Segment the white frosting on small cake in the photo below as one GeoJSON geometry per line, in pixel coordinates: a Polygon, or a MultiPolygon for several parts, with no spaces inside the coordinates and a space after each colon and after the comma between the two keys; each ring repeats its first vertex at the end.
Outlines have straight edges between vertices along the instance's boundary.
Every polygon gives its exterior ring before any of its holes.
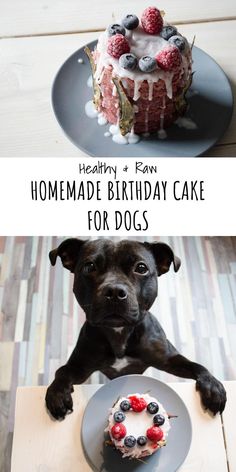
{"type": "MultiPolygon", "coordinates": [[[[129,78],[135,82],[134,101],[139,99],[139,88],[143,81],[147,80],[149,85],[149,100],[152,100],[153,83],[163,80],[165,83],[168,97],[172,99],[172,80],[175,72],[169,72],[158,68],[151,73],[142,72],[140,69],[130,70],[125,69],[119,65],[119,60],[108,54],[107,50],[109,37],[107,31],[104,31],[99,37],[97,47],[97,60],[95,76],[95,79],[99,84],[102,80],[104,69],[110,66],[113,66],[113,75],[122,78],[129,78]]],[[[170,43],[159,35],[153,35],[147,34],[140,26],[133,31],[132,37],[129,38],[130,49],[133,54],[139,59],[144,56],[150,55],[149,56],[154,57],[162,50],[168,46],[170,43]]],[[[182,67],[186,75],[188,74],[189,60],[182,52],[182,67]]]]}
{"type": "Polygon", "coordinates": [[[142,394],[136,393],[134,394],[130,394],[125,397],[119,398],[115,404],[110,410],[108,421],[108,425],[105,431],[109,432],[111,440],[116,449],[120,450],[122,454],[122,457],[139,458],[151,455],[161,447],[165,445],[170,426],[168,415],[163,406],[157,399],[147,394],[142,394]],[[126,436],[119,440],[115,439],[112,434],[112,427],[117,423],[114,418],[114,413],[122,411],[120,405],[122,401],[127,400],[133,396],[144,399],[147,405],[152,402],[155,402],[159,408],[157,414],[163,415],[165,420],[163,425],[157,426],[163,431],[163,438],[159,441],[154,441],[147,438],[147,441],[145,445],[141,446],[136,442],[133,447],[127,447],[125,444],[125,437],[132,436],[137,440],[138,437],[143,436],[147,437],[147,430],[155,425],[153,421],[155,414],[150,413],[146,408],[141,411],[136,412],[131,409],[127,411],[123,411],[125,418],[122,422],[126,429],[126,436]]]}

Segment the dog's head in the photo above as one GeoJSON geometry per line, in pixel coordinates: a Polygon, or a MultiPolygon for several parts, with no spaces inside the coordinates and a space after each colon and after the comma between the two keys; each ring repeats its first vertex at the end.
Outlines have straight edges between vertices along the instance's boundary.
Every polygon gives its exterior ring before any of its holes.
{"type": "Polygon", "coordinates": [[[61,259],[63,266],[74,274],[74,283],[73,290],[78,302],[85,312],[87,320],[94,326],[103,326],[118,327],[135,324],[141,319],[150,308],[157,295],[157,278],[168,271],[172,262],[176,273],[180,266],[180,259],[175,256],[171,248],[166,243],[156,242],[151,243],[123,240],[116,242],[107,239],[85,240],[70,238],[61,243],[59,247],[49,253],[51,264],[55,265],[58,255],[61,259]]]}

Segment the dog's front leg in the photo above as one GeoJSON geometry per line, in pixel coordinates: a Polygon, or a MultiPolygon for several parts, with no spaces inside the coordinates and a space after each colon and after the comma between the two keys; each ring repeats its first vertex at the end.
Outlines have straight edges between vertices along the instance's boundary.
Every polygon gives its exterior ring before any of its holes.
{"type": "Polygon", "coordinates": [[[75,364],[68,362],[67,364],[59,368],[56,372],[54,381],[50,385],[47,390],[45,399],[47,408],[50,413],[55,419],[60,420],[64,419],[67,414],[73,412],[73,405],[72,394],[74,390],[73,385],[83,383],[89,376],[93,370],[86,369],[79,363],[75,364]]]}
{"type": "Polygon", "coordinates": [[[83,383],[93,372],[99,368],[99,360],[96,352],[97,348],[95,341],[93,342],[89,342],[89,338],[87,334],[87,326],[85,322],[82,328],[76,345],[67,363],[56,371],[55,378],[51,385],[48,387],[45,400],[47,408],[53,417],[58,420],[65,418],[66,414],[73,411],[73,401],[72,399],[73,385],[83,383]]]}
{"type": "Polygon", "coordinates": [[[200,364],[193,362],[181,355],[169,341],[165,340],[164,342],[158,343],[156,354],[153,352],[155,360],[152,365],[157,368],[180,377],[189,378],[196,380],[196,388],[200,394],[203,407],[210,410],[215,415],[217,412],[222,413],[225,407],[226,401],[226,392],[224,387],[221,382],[216,379],[205,367],[200,364]]]}

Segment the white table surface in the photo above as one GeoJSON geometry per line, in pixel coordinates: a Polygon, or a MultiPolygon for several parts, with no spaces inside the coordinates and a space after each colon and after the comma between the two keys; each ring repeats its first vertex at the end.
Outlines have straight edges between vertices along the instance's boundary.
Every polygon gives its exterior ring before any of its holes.
{"type": "MultiPolygon", "coordinates": [[[[91,471],[84,457],[80,440],[80,430],[83,413],[89,399],[101,385],[83,385],[76,387],[73,395],[74,403],[74,412],[61,422],[51,420],[46,411],[44,402],[46,387],[19,387],[17,391],[14,435],[12,457],[12,472],[76,472],[80,471],[87,472],[91,471]]],[[[228,396],[227,406],[224,414],[213,418],[201,408],[198,394],[195,390],[194,382],[173,383],[169,384],[182,398],[190,412],[193,429],[193,434],[191,446],[188,456],[179,471],[184,472],[236,472],[236,454],[235,450],[236,428],[236,408],[235,404],[236,392],[236,381],[224,382],[228,396]]]]}
{"type": "MultiPolygon", "coordinates": [[[[0,59],[0,156],[84,156],[83,152],[76,148],[64,135],[56,121],[51,107],[50,96],[53,79],[58,69],[65,60],[69,56],[81,46],[98,37],[98,32],[105,28],[113,19],[119,19],[127,10],[127,1],[101,0],[97,2],[90,0],[0,0],[0,36],[1,40],[0,59]]],[[[235,96],[236,94],[236,0],[201,0],[197,2],[186,0],[160,0],[158,4],[159,8],[165,10],[167,20],[179,25],[180,31],[191,40],[196,34],[196,45],[211,55],[222,67],[230,79],[235,96]]],[[[211,156],[236,156],[236,112],[228,130],[221,140],[207,155],[211,156]]],[[[150,0],[129,0],[129,10],[139,14],[150,4],[150,0]]]]}

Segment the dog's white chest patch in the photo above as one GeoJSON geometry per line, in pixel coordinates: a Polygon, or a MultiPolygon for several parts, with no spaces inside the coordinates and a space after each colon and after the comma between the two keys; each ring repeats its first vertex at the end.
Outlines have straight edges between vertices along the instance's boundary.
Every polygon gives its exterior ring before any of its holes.
{"type": "Polygon", "coordinates": [[[122,332],[124,328],[122,327],[116,327],[118,328],[113,328],[114,332],[121,333],[122,333],[122,332]]]}
{"type": "Polygon", "coordinates": [[[125,357],[121,358],[116,358],[115,362],[110,366],[117,371],[119,371],[128,366],[129,365],[131,360],[129,358],[125,357]]]}

